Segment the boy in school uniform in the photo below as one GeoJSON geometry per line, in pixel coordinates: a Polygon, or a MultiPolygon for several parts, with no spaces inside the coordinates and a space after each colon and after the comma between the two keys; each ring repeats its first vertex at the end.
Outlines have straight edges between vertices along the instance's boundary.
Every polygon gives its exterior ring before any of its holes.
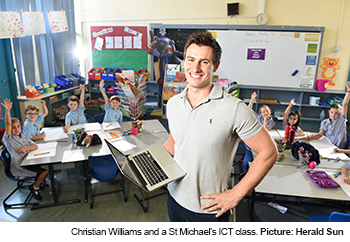
{"type": "Polygon", "coordinates": [[[48,113],[48,110],[46,106],[46,102],[43,100],[38,99],[42,106],[43,111],[44,112],[39,114],[39,108],[35,106],[31,105],[29,105],[24,109],[24,113],[26,117],[26,119],[23,125],[23,130],[22,132],[28,137],[34,141],[41,139],[44,139],[46,136],[45,132],[40,133],[40,123],[44,121],[44,117],[46,117],[48,113]]]}
{"type": "Polygon", "coordinates": [[[346,130],[348,104],[350,96],[350,82],[346,82],[347,91],[343,100],[342,106],[335,104],[330,105],[329,113],[329,117],[321,122],[320,130],[317,134],[306,137],[307,141],[318,139],[324,135],[336,146],[341,149],[347,148],[347,128],[346,130]]]}
{"type": "Polygon", "coordinates": [[[105,86],[104,80],[101,80],[100,83],[100,90],[104,98],[105,104],[105,113],[103,122],[107,122],[108,123],[112,122],[116,122],[116,121],[120,123],[123,121],[123,115],[121,111],[119,109],[120,103],[121,105],[120,98],[120,97],[116,95],[111,96],[111,98],[109,99],[104,90],[104,84],[105,86]]]}
{"type": "Polygon", "coordinates": [[[21,132],[21,122],[16,118],[11,118],[10,110],[12,109],[12,103],[9,99],[5,99],[2,105],[5,109],[5,132],[3,137],[3,141],[11,157],[11,173],[16,177],[20,179],[22,178],[38,176],[34,185],[29,187],[29,188],[32,193],[34,198],[38,200],[43,199],[39,191],[41,184],[46,178],[48,174],[48,170],[43,169],[38,165],[29,166],[25,168],[20,166],[26,156],[30,151],[38,149],[38,146],[28,137],[21,132]]]}
{"type": "Polygon", "coordinates": [[[84,85],[80,85],[80,89],[81,91],[80,96],[80,100],[75,96],[73,95],[68,98],[68,106],[70,110],[66,115],[65,119],[65,123],[64,132],[68,132],[69,129],[71,125],[82,124],[87,123],[87,120],[84,113],[85,106],[84,103],[85,87],[84,85]]]}

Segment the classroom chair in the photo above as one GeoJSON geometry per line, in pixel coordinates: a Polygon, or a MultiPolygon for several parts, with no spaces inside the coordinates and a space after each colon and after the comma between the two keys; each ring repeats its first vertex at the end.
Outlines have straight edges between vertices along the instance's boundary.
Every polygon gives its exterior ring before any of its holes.
{"type": "Polygon", "coordinates": [[[15,208],[23,208],[29,206],[34,206],[39,204],[37,203],[31,203],[29,202],[32,196],[32,194],[29,190],[29,186],[32,186],[35,182],[35,177],[30,177],[22,179],[18,179],[12,175],[10,168],[11,158],[11,157],[9,153],[8,152],[7,148],[3,148],[0,153],[0,157],[4,164],[4,168],[5,174],[10,180],[18,182],[16,187],[3,201],[3,205],[4,209],[15,208]],[[20,203],[13,203],[11,204],[6,202],[20,189],[28,189],[29,193],[26,198],[24,202],[20,203]]]}
{"type": "Polygon", "coordinates": [[[97,122],[102,123],[104,118],[104,115],[106,114],[97,114],[99,115],[95,115],[94,118],[94,122],[97,122]]]}
{"type": "Polygon", "coordinates": [[[347,136],[347,145],[346,149],[349,149],[350,145],[350,136],[348,133],[347,136]]]}
{"type": "Polygon", "coordinates": [[[124,178],[114,160],[111,154],[100,156],[89,156],[88,161],[90,166],[89,175],[88,187],[89,191],[90,204],[90,208],[93,209],[93,197],[112,193],[123,192],[124,202],[127,202],[127,198],[124,180],[124,178]],[[92,189],[91,177],[101,182],[107,182],[112,181],[120,174],[121,176],[121,189],[101,193],[93,194],[92,189]]]}
{"type": "Polygon", "coordinates": [[[338,212],[334,212],[330,215],[324,214],[311,215],[309,219],[311,223],[312,222],[350,222],[350,214],[342,213],[338,212]]]}

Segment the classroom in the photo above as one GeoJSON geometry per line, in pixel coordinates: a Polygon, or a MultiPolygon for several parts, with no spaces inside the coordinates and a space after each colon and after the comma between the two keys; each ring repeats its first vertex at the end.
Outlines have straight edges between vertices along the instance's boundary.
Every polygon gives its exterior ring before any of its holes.
{"type": "MultiPolygon", "coordinates": [[[[213,73],[214,85],[220,86],[225,92],[242,100],[258,117],[261,106],[267,105],[270,110],[270,120],[276,125],[270,130],[266,127],[275,146],[285,135],[282,122],[284,111],[301,111],[300,127],[305,134],[294,140],[311,144],[320,154],[322,162],[309,172],[309,160],[302,166],[302,158],[295,158],[290,149],[278,148],[278,160],[258,186],[231,209],[229,222],[310,222],[310,216],[338,212],[350,216],[350,186],[334,175],[341,172],[350,159],[343,153],[334,154],[335,145],[328,138],[316,136],[324,119],[330,119],[330,104],[337,103],[340,107],[350,91],[347,87],[349,80],[350,54],[350,2],[346,0],[242,0],[238,1],[216,0],[181,0],[175,1],[145,0],[44,0],[0,0],[0,62],[2,69],[0,76],[0,123],[1,139],[5,129],[6,114],[18,118],[21,124],[34,115],[25,111],[28,104],[39,107],[36,113],[43,114],[41,128],[54,142],[32,142],[40,148],[22,159],[26,168],[41,163],[46,172],[46,187],[41,187],[42,200],[30,199],[31,205],[21,208],[0,204],[0,222],[169,222],[167,207],[167,193],[165,187],[147,193],[119,172],[111,181],[90,183],[93,157],[112,157],[112,149],[103,139],[118,139],[110,143],[123,143],[124,151],[134,152],[159,144],[164,145],[169,137],[169,124],[167,118],[168,100],[186,88],[182,55],[188,36],[200,30],[208,30],[223,49],[219,69],[213,73]],[[85,129],[93,141],[93,133],[103,138],[95,144],[90,142],[91,147],[73,148],[79,141],[79,124],[66,116],[71,108],[68,102],[77,103],[77,110],[84,106],[85,129]],[[161,58],[154,41],[165,35],[176,50],[172,50],[171,59],[161,58]],[[313,178],[318,171],[325,172],[341,185],[333,188],[320,187],[313,178]],[[120,120],[102,121],[107,117],[106,102],[110,103],[110,109],[119,110],[120,120]],[[6,30],[6,18],[14,24],[6,30]],[[78,101],[68,101],[71,95],[77,95],[78,101]],[[100,191],[110,193],[99,196],[92,196],[100,191]],[[115,93],[118,101],[110,99],[115,93]],[[113,102],[121,106],[113,109],[113,102]],[[300,182],[299,187],[293,186],[294,182],[300,182]],[[11,100],[12,104],[6,103],[5,99],[11,100]],[[20,21],[23,27],[16,25],[20,21]]],[[[248,169],[244,163],[248,150],[252,156],[259,156],[241,141],[232,162],[228,184],[231,189],[247,174],[248,169]]],[[[0,167],[0,200],[4,201],[15,188],[17,181],[8,178],[2,161],[0,167]]],[[[31,192],[26,188],[18,190],[8,202],[23,202],[31,192]]],[[[91,234],[97,232],[81,226],[75,230],[91,234]]],[[[350,127],[345,124],[346,134],[350,134],[350,127]]],[[[347,107],[344,120],[350,117],[347,107]]],[[[6,141],[3,139],[0,143],[3,149],[6,141]]],[[[113,162],[114,170],[119,168],[113,162]]]]}

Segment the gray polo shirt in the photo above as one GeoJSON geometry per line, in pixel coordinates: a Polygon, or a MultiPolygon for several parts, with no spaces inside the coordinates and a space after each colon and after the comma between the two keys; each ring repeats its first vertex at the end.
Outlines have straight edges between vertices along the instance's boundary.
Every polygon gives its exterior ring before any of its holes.
{"type": "Polygon", "coordinates": [[[339,148],[342,149],[347,149],[347,137],[346,124],[347,120],[342,114],[336,119],[331,122],[329,118],[326,119],[321,122],[320,129],[325,131],[325,136],[335,145],[339,148]]]}
{"type": "Polygon", "coordinates": [[[197,213],[207,213],[199,208],[210,201],[207,200],[202,201],[199,197],[206,194],[213,194],[223,192],[227,187],[232,164],[239,141],[239,137],[244,140],[252,137],[259,133],[263,126],[260,123],[253,115],[251,111],[244,102],[225,93],[218,87],[215,84],[211,93],[194,108],[192,108],[186,96],[187,88],[180,94],[175,96],[168,101],[167,110],[167,116],[170,130],[175,141],[175,151],[174,158],[187,173],[185,177],[169,184],[168,189],[172,197],[182,206],[187,209],[197,213]]]}
{"type": "Polygon", "coordinates": [[[8,136],[5,131],[3,138],[3,141],[7,149],[11,156],[11,162],[10,169],[12,174],[19,179],[21,179],[27,177],[32,177],[36,175],[36,172],[31,171],[26,169],[26,168],[20,166],[23,161],[25,157],[29,152],[30,151],[28,151],[24,153],[19,153],[18,150],[19,148],[33,145],[35,142],[33,141],[28,137],[22,133],[19,136],[11,134],[8,136]]]}

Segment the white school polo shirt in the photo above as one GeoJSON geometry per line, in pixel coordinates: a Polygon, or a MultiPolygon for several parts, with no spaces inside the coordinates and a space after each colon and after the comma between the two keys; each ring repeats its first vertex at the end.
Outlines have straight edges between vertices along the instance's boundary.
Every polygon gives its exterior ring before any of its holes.
{"type": "Polygon", "coordinates": [[[168,189],[172,197],[182,206],[187,209],[197,213],[207,213],[199,208],[211,200],[201,200],[199,197],[206,194],[213,194],[223,192],[227,187],[232,164],[240,138],[247,139],[252,137],[259,133],[263,126],[260,123],[253,115],[251,111],[244,102],[225,93],[218,87],[215,84],[211,93],[194,108],[192,108],[186,96],[187,88],[180,94],[173,97],[168,101],[167,108],[167,116],[169,124],[169,128],[175,141],[175,151],[174,158],[177,162],[187,173],[185,177],[169,184],[168,189]]]}
{"type": "Polygon", "coordinates": [[[346,149],[347,144],[347,140],[346,125],[347,120],[342,114],[336,119],[331,122],[329,118],[326,119],[321,122],[320,129],[325,131],[325,136],[335,145],[339,148],[342,149],[346,149]]]}

